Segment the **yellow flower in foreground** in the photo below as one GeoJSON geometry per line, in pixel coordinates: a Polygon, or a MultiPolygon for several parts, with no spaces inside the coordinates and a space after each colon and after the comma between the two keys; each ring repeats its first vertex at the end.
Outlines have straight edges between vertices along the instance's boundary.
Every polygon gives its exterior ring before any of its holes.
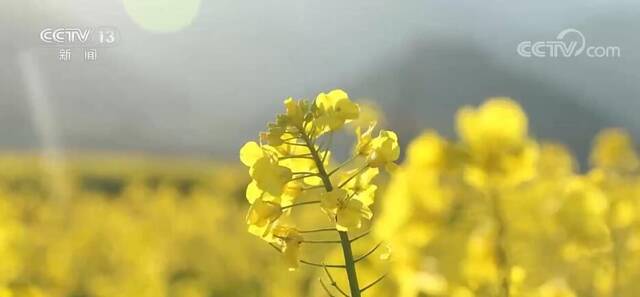
{"type": "Polygon", "coordinates": [[[240,159],[245,166],[250,167],[258,160],[265,156],[263,151],[259,144],[253,141],[249,141],[240,149],[240,159]]]}
{"type": "Polygon", "coordinates": [[[261,139],[268,144],[272,146],[278,146],[282,144],[283,142],[283,138],[285,134],[285,132],[284,128],[275,124],[271,123],[271,125],[270,123],[266,132],[261,133],[261,139]]]}
{"type": "Polygon", "coordinates": [[[305,114],[306,113],[305,102],[301,100],[297,101],[292,98],[289,98],[284,101],[284,103],[286,110],[286,116],[288,120],[290,125],[297,127],[301,127],[304,120],[305,114]]]}
{"type": "Polygon", "coordinates": [[[362,132],[361,127],[357,127],[355,131],[357,140],[356,144],[354,148],[354,155],[358,155],[365,156],[369,155],[371,152],[372,133],[376,123],[372,123],[366,131],[362,132]]]}
{"type": "Polygon", "coordinates": [[[256,181],[254,180],[246,187],[246,197],[249,203],[253,203],[259,198],[264,201],[277,203],[283,206],[291,205],[298,197],[302,191],[302,184],[296,181],[292,181],[286,184],[283,189],[282,195],[278,196],[274,196],[260,189],[257,185],[256,181]]]}
{"type": "Polygon", "coordinates": [[[330,192],[323,193],[320,198],[323,209],[332,216],[336,223],[336,228],[341,231],[347,231],[351,229],[357,229],[361,227],[363,219],[371,220],[372,214],[370,209],[361,201],[355,197],[349,197],[347,191],[341,189],[337,189],[330,192]]]}
{"type": "Polygon", "coordinates": [[[289,270],[293,271],[297,269],[299,265],[299,254],[300,246],[303,241],[303,237],[302,237],[297,229],[287,226],[281,225],[274,228],[273,233],[274,237],[278,238],[284,242],[284,247],[282,251],[289,270]]]}
{"type": "Polygon", "coordinates": [[[283,193],[285,185],[292,179],[292,171],[288,168],[277,164],[268,157],[263,157],[255,162],[251,168],[250,173],[251,176],[256,182],[257,187],[274,196],[279,196],[283,193]]]}
{"type": "Polygon", "coordinates": [[[282,214],[282,210],[279,204],[257,198],[251,206],[246,217],[247,224],[249,225],[249,232],[260,237],[266,237],[268,234],[272,225],[282,214]]]}
{"type": "MultiPolygon", "coordinates": [[[[381,131],[379,136],[373,138],[372,134],[377,114],[361,114],[359,105],[352,102],[343,90],[334,90],[328,93],[320,93],[313,103],[289,98],[284,101],[285,112],[277,115],[275,121],[268,124],[267,131],[260,134],[260,143],[250,142],[244,145],[240,151],[240,159],[248,167],[252,179],[246,189],[247,200],[252,204],[247,219],[251,233],[257,234],[283,253],[290,271],[297,269],[299,262],[318,267],[324,264],[298,260],[300,243],[329,243],[311,239],[303,242],[301,232],[308,236],[318,236],[329,231],[338,231],[340,246],[343,250],[344,269],[348,277],[350,296],[360,296],[363,289],[358,284],[355,265],[358,261],[349,247],[352,241],[346,232],[362,227],[364,220],[369,220],[373,217],[369,206],[373,204],[377,186],[370,183],[382,167],[392,168],[400,153],[396,134],[389,131],[381,131]],[[336,131],[348,123],[350,129],[357,129],[357,142],[353,156],[342,162],[334,162],[331,151],[332,142],[336,131]],[[297,218],[312,219],[305,213],[314,210],[327,215],[329,223],[336,227],[326,228],[326,223],[320,228],[309,228],[303,231],[284,226],[282,222],[293,221],[297,218]],[[368,130],[362,134],[360,130],[367,126],[368,130]]],[[[362,260],[372,254],[372,252],[357,259],[362,260]]],[[[377,284],[380,278],[366,288],[377,284]]]]}
{"type": "Polygon", "coordinates": [[[385,167],[388,169],[393,168],[393,162],[399,158],[400,152],[397,136],[393,131],[381,130],[376,138],[371,140],[371,152],[368,157],[368,161],[370,166],[375,167],[385,167]]]}
{"type": "Polygon", "coordinates": [[[343,179],[340,184],[350,177],[355,175],[357,177],[348,180],[344,186],[344,188],[348,190],[349,194],[357,194],[357,199],[363,202],[365,206],[369,206],[373,204],[375,196],[375,193],[378,187],[372,183],[373,179],[379,174],[379,168],[373,168],[369,167],[358,173],[361,169],[356,169],[349,171],[345,172],[343,179]]]}
{"type": "Polygon", "coordinates": [[[315,102],[320,114],[318,120],[319,126],[324,127],[331,131],[341,128],[346,121],[358,118],[359,112],[359,107],[349,99],[348,94],[341,89],[331,90],[329,93],[320,93],[317,97],[315,102]]]}
{"type": "Polygon", "coordinates": [[[385,122],[384,114],[376,104],[372,102],[362,101],[358,103],[359,110],[359,114],[357,118],[350,122],[350,125],[354,128],[358,128],[365,129],[377,123],[381,123],[384,124],[385,122]]]}

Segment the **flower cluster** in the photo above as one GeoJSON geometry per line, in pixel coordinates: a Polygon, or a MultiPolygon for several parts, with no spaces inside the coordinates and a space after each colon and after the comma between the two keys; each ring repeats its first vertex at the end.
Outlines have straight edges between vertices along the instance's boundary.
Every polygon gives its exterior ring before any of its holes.
{"type": "MultiPolygon", "coordinates": [[[[374,135],[376,122],[369,122],[364,130],[361,125],[349,125],[353,121],[359,120],[361,113],[359,105],[351,101],[347,93],[342,90],[333,90],[327,93],[320,93],[314,101],[288,99],[284,100],[285,112],[277,116],[275,122],[268,124],[267,130],[261,133],[259,141],[246,143],[240,150],[240,160],[248,167],[251,181],[247,187],[246,196],[251,205],[247,217],[249,232],[260,237],[284,253],[292,271],[298,267],[299,246],[309,242],[303,235],[315,232],[300,229],[292,223],[292,213],[305,206],[313,206],[327,215],[329,227],[321,228],[317,232],[332,230],[339,232],[343,248],[349,245],[348,232],[359,230],[373,215],[371,206],[374,202],[377,186],[373,179],[383,170],[393,170],[400,153],[397,136],[393,131],[381,130],[374,135]],[[336,163],[332,159],[331,146],[334,133],[346,127],[354,132],[356,140],[351,154],[344,162],[336,163]]],[[[352,260],[347,255],[345,266],[350,266],[352,260]]]]}
{"type": "Polygon", "coordinates": [[[232,182],[243,178],[241,168],[222,166],[217,162],[176,158],[76,153],[65,159],[64,168],[48,159],[29,153],[2,152],[0,156],[0,297],[102,296],[106,297],[127,296],[147,297],[192,296],[221,296],[238,297],[263,295],[252,285],[263,280],[265,270],[255,270],[255,263],[270,256],[271,251],[257,251],[250,246],[252,238],[244,235],[244,226],[236,219],[244,213],[235,194],[242,189],[242,184],[232,182]],[[53,180],[42,169],[42,163],[63,174],[53,180]],[[60,193],[61,189],[71,194],[67,196],[60,193]],[[217,229],[210,226],[226,226],[217,229]]]}
{"type": "Polygon", "coordinates": [[[563,145],[535,140],[529,136],[527,116],[516,102],[507,98],[491,98],[479,107],[462,107],[456,117],[458,141],[448,140],[433,131],[428,131],[415,139],[408,147],[406,161],[393,176],[383,204],[383,210],[375,228],[377,235],[394,243],[395,260],[392,270],[397,287],[396,296],[446,296],[463,297],[484,296],[521,297],[632,296],[638,287],[633,280],[640,272],[637,268],[640,263],[640,165],[631,137],[621,129],[606,129],[596,137],[590,158],[591,168],[585,173],[579,173],[573,157],[563,145]]]}

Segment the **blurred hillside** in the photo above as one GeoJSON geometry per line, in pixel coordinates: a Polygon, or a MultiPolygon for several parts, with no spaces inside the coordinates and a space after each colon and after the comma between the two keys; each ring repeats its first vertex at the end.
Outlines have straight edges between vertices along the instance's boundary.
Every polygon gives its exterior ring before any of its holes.
{"type": "Polygon", "coordinates": [[[591,136],[600,128],[612,125],[623,126],[640,137],[640,121],[633,112],[640,107],[637,69],[640,59],[637,49],[640,42],[635,31],[640,6],[634,1],[607,3],[600,1],[539,1],[535,3],[491,5],[465,1],[455,5],[433,1],[410,1],[394,6],[369,2],[278,3],[244,4],[232,1],[201,4],[198,16],[190,26],[178,32],[162,34],[145,31],[134,23],[118,1],[106,1],[92,7],[78,1],[66,0],[54,5],[40,5],[35,1],[10,2],[2,13],[7,24],[0,34],[7,46],[0,49],[0,127],[0,149],[18,149],[48,146],[44,134],[54,133],[55,143],[69,149],[108,149],[185,154],[212,154],[219,158],[234,158],[238,147],[268,121],[273,112],[280,109],[279,101],[289,96],[312,96],[320,91],[338,87],[348,90],[353,98],[367,98],[383,106],[393,127],[405,141],[424,128],[432,127],[451,135],[451,117],[458,106],[477,103],[489,96],[510,96],[519,100],[530,114],[533,133],[542,138],[562,139],[583,159],[591,136]],[[93,26],[105,24],[118,27],[124,40],[114,48],[100,49],[98,61],[86,63],[80,59],[65,63],[58,61],[56,49],[43,47],[37,40],[41,28],[66,25],[93,26]],[[589,42],[598,45],[616,45],[622,47],[622,57],[614,59],[525,59],[516,55],[515,47],[522,40],[551,40],[561,30],[570,27],[581,29],[589,42]]]}

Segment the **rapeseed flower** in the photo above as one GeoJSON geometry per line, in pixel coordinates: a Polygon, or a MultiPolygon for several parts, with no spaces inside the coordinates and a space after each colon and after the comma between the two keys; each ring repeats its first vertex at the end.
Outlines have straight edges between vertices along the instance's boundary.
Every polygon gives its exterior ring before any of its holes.
{"type": "Polygon", "coordinates": [[[300,259],[299,246],[306,243],[314,243],[318,241],[302,239],[303,231],[284,226],[281,221],[292,220],[293,216],[304,208],[313,209],[312,205],[320,205],[318,209],[325,213],[332,228],[322,228],[306,231],[310,233],[336,231],[341,239],[330,243],[339,243],[344,252],[344,268],[349,278],[349,290],[352,297],[359,297],[361,293],[357,280],[356,261],[351,249],[349,233],[362,228],[364,221],[369,221],[373,216],[370,206],[374,203],[377,186],[372,182],[379,172],[379,168],[392,168],[400,153],[397,134],[382,129],[377,137],[371,137],[376,121],[368,116],[369,129],[361,134],[361,125],[355,125],[357,140],[353,157],[330,169],[332,155],[330,148],[333,133],[345,127],[345,123],[357,120],[360,115],[360,106],[350,100],[348,94],[339,89],[318,95],[313,103],[289,98],[284,101],[285,113],[276,116],[275,122],[267,124],[267,131],[260,134],[260,143],[249,141],[240,150],[240,159],[248,167],[251,181],[247,187],[246,196],[251,205],[247,217],[250,232],[259,236],[273,244],[281,243],[276,248],[284,254],[289,270],[295,270],[300,262],[321,268],[325,265],[300,259]]]}

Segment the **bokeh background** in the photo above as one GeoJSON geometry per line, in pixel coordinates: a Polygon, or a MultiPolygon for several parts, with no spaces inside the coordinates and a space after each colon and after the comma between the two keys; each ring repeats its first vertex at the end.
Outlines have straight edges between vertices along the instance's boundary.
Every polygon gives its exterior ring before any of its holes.
{"type": "MultiPolygon", "coordinates": [[[[10,0],[0,3],[0,290],[0,297],[19,296],[324,296],[317,283],[318,270],[307,268],[289,274],[274,250],[247,232],[244,218],[248,205],[243,194],[250,177],[238,161],[238,149],[257,135],[281,108],[286,97],[313,99],[318,92],[344,88],[356,102],[371,102],[385,114],[383,124],[397,132],[402,148],[401,164],[408,144],[426,129],[435,129],[446,137],[455,138],[454,114],[464,104],[478,105],[490,96],[511,96],[526,110],[532,137],[564,143],[571,154],[551,146],[541,167],[558,169],[568,176],[576,166],[586,173],[593,137],[604,127],[623,126],[633,138],[640,137],[639,99],[640,36],[640,3],[634,0],[532,1],[328,1],[74,0],[10,0]],[[97,48],[97,61],[84,61],[80,51],[74,51],[71,62],[58,61],[58,47],[46,46],[38,39],[41,29],[64,27],[94,28],[104,26],[118,28],[120,40],[110,48],[97,48]],[[553,40],[560,30],[576,28],[584,34],[588,44],[621,47],[620,58],[522,58],[515,52],[518,42],[553,40]]],[[[424,285],[408,296],[473,296],[443,293],[443,276],[433,271],[434,255],[458,246],[444,264],[461,260],[469,230],[478,223],[473,218],[432,246],[417,248],[419,270],[408,286],[424,285]]],[[[590,265],[592,257],[549,265],[561,271],[580,296],[609,297],[632,296],[637,287],[629,281],[624,294],[613,296],[608,277],[610,266],[597,270],[590,265]],[[600,290],[592,289],[591,277],[602,277],[600,290]]],[[[576,297],[567,292],[565,280],[548,279],[539,266],[532,274],[535,297],[576,297]]],[[[536,253],[526,254],[532,264],[560,246],[565,235],[522,227],[538,244],[536,253]]],[[[629,230],[630,264],[640,263],[640,220],[634,219],[629,230]]],[[[541,180],[518,197],[539,197],[549,188],[559,191],[566,179],[541,180]]],[[[403,283],[398,276],[370,296],[395,296],[403,283]]],[[[306,252],[309,258],[339,260],[339,251],[328,247],[306,252]]],[[[371,263],[361,270],[364,278],[374,278],[379,264],[371,263]]],[[[513,215],[527,213],[532,205],[515,203],[513,215]]],[[[528,226],[540,221],[535,216],[516,221],[528,226]]],[[[371,241],[355,247],[358,253],[365,252],[371,241]]],[[[575,223],[581,226],[581,214],[568,215],[575,223]]],[[[415,234],[411,228],[401,228],[410,240],[415,234]]],[[[634,270],[625,276],[632,281],[640,272],[634,270]]],[[[431,184],[430,192],[448,191],[431,184]]],[[[395,206],[386,206],[384,212],[393,214],[395,206]]],[[[598,264],[610,258],[598,254],[598,264]]],[[[383,179],[380,192],[382,197],[387,181],[383,179]]],[[[628,189],[640,189],[636,180],[628,189]]]]}
{"type": "Polygon", "coordinates": [[[530,114],[534,135],[564,140],[583,158],[592,135],[603,126],[623,125],[637,135],[640,123],[634,112],[638,109],[638,67],[640,59],[637,31],[640,6],[636,1],[538,1],[518,3],[503,1],[404,1],[400,3],[384,1],[262,1],[258,3],[239,1],[96,1],[9,1],[3,3],[1,37],[2,100],[0,145],[17,149],[43,147],[43,134],[55,134],[54,142],[65,148],[126,150],[186,154],[201,154],[232,159],[243,140],[253,136],[286,97],[310,97],[321,91],[341,86],[353,96],[378,102],[385,110],[390,122],[407,141],[428,125],[451,135],[450,115],[463,103],[477,103],[489,96],[504,95],[518,99],[530,114]],[[56,49],[44,47],[38,39],[42,28],[62,26],[83,27],[110,26],[120,29],[121,42],[113,48],[99,49],[95,63],[85,63],[79,54],[69,63],[58,62],[56,49]],[[592,59],[583,56],[566,59],[525,59],[516,54],[516,45],[523,40],[551,40],[566,27],[580,30],[590,44],[620,46],[620,58],[592,59]]]}

